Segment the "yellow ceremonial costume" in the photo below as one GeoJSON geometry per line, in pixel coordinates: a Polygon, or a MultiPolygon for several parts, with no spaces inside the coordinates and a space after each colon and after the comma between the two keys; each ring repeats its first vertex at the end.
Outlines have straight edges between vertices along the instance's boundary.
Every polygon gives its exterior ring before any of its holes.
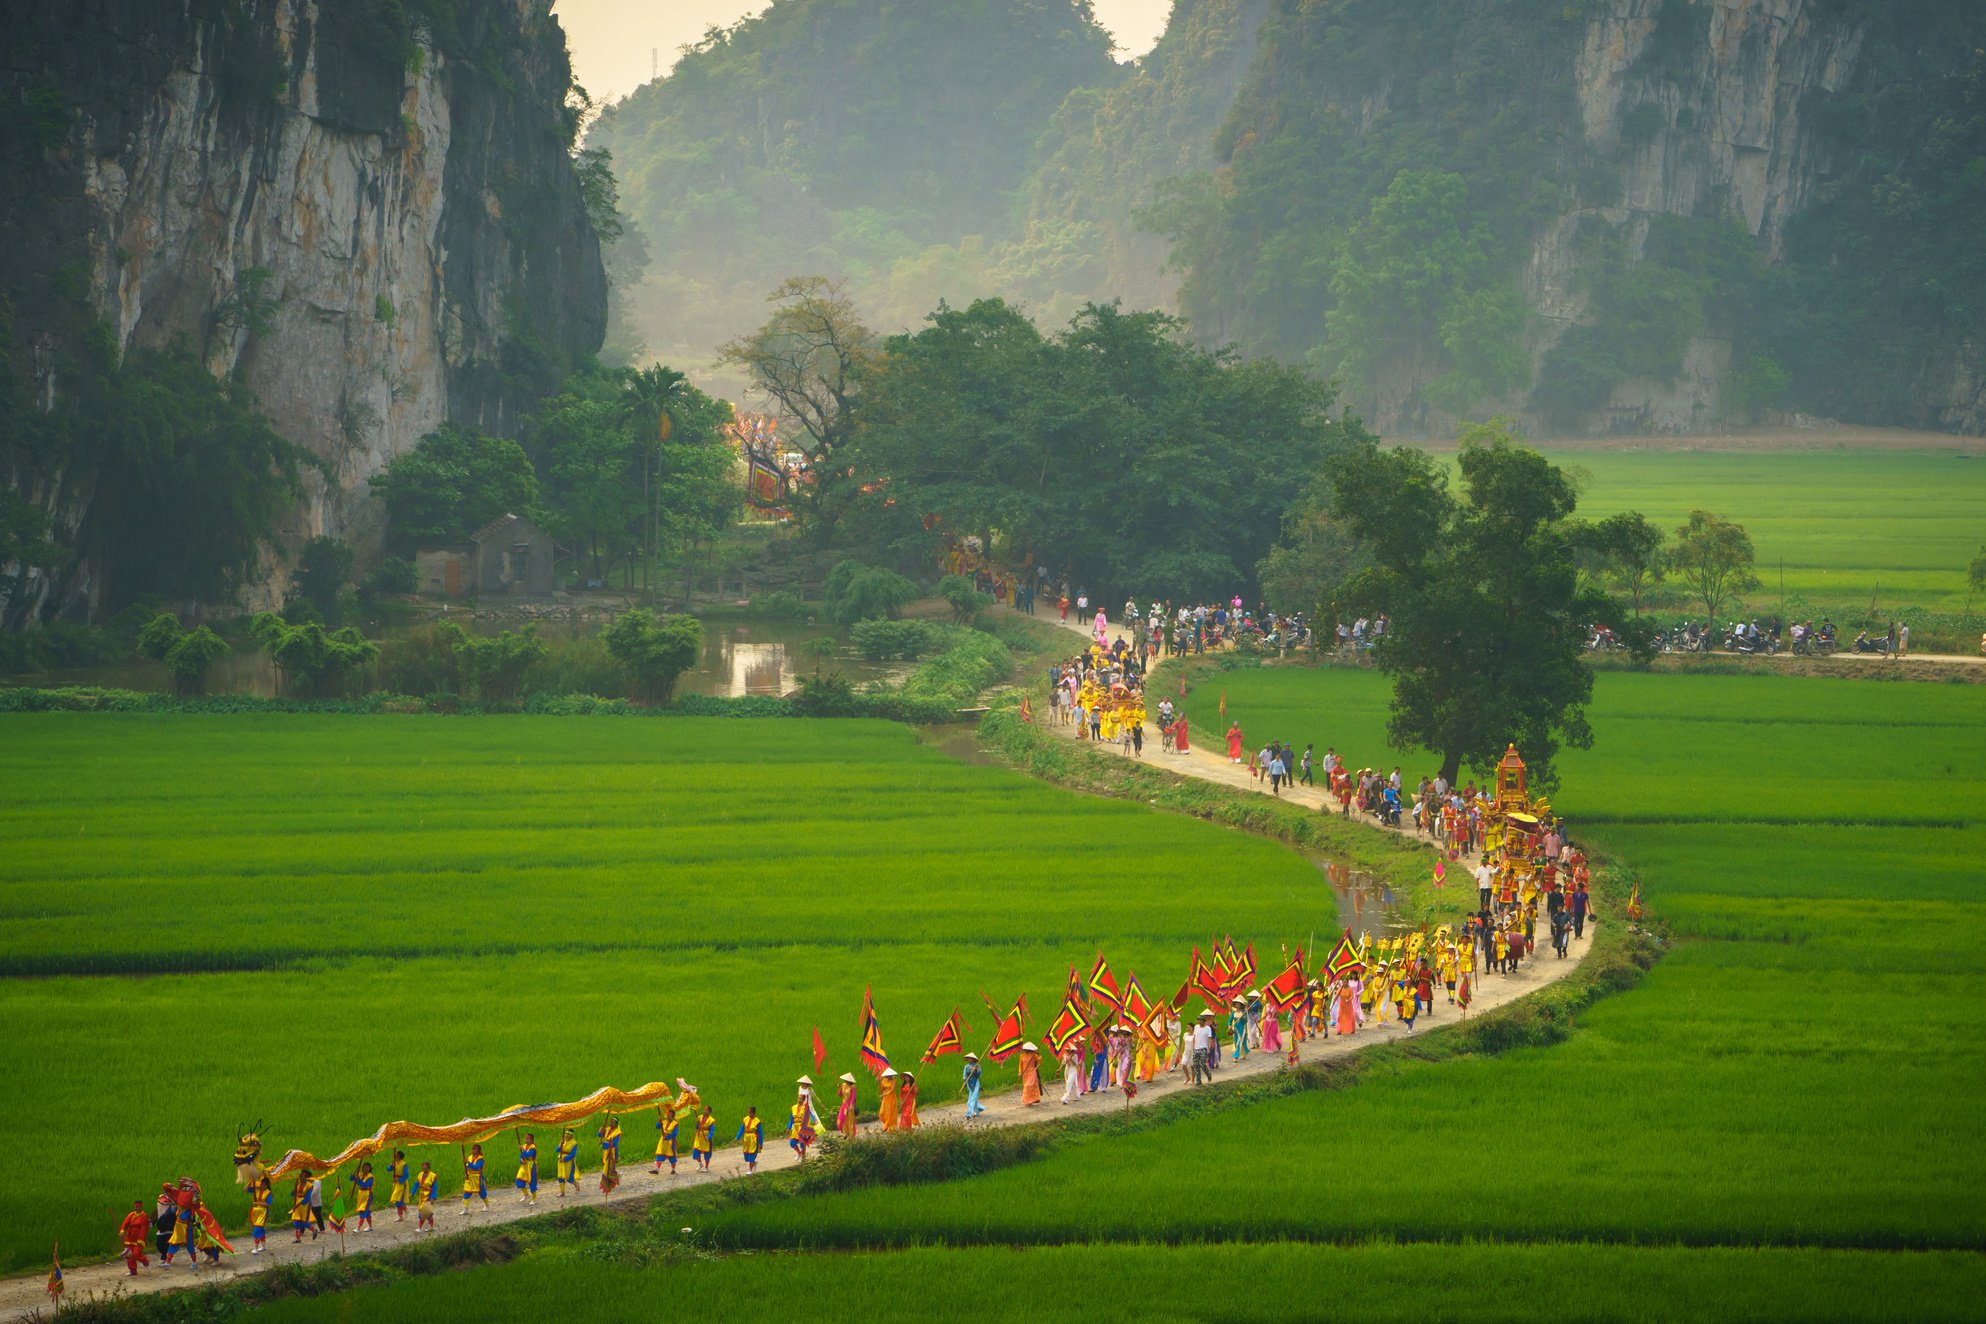
{"type": "Polygon", "coordinates": [[[416,1208],[423,1208],[431,1206],[438,1182],[438,1174],[430,1171],[416,1174],[413,1184],[416,1208]]]}
{"type": "Polygon", "coordinates": [[[886,1072],[880,1080],[879,1121],[885,1132],[897,1129],[899,1122],[899,1111],[897,1078],[894,1073],[886,1072]]]}
{"type": "Polygon", "coordinates": [[[579,1143],[568,1133],[557,1146],[555,1156],[556,1176],[561,1186],[568,1183],[577,1184],[579,1175],[578,1168],[579,1143]]]}
{"type": "Polygon", "coordinates": [[[407,1202],[409,1190],[409,1173],[408,1164],[403,1158],[389,1163],[389,1173],[391,1185],[388,1201],[397,1208],[404,1209],[407,1202]]]}

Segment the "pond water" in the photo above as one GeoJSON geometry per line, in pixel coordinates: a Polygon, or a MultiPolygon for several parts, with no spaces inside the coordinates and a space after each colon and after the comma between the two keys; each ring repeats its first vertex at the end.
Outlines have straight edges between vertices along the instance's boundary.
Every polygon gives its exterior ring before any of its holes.
{"type": "MultiPolygon", "coordinates": [[[[810,640],[826,636],[836,641],[835,656],[819,664],[858,684],[881,679],[898,679],[909,670],[908,664],[871,662],[854,651],[844,628],[720,617],[706,620],[702,656],[697,668],[679,678],[677,693],[729,697],[784,694],[797,687],[799,677],[816,669],[816,658],[800,646],[810,640]]],[[[140,690],[168,690],[171,682],[162,664],[135,658],[126,663],[0,678],[0,683],[40,687],[95,686],[140,690]]],[[[209,672],[208,693],[276,696],[278,679],[275,668],[261,651],[243,648],[218,659],[209,672]]],[[[567,638],[596,633],[603,622],[540,621],[539,630],[546,638],[567,638]]],[[[475,633],[493,634],[520,626],[513,620],[481,619],[468,622],[475,633]]],[[[367,636],[385,640],[404,637],[427,626],[423,625],[366,630],[367,636]]]]}

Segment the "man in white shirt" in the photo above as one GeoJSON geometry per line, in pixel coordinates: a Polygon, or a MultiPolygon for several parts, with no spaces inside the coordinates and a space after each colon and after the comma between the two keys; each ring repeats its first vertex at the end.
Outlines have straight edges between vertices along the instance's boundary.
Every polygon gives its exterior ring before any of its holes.
{"type": "Polygon", "coordinates": [[[1206,1082],[1210,1073],[1210,1064],[1217,1049],[1217,1040],[1210,1022],[1211,1013],[1203,1013],[1193,1031],[1192,1083],[1196,1085],[1206,1082]]]}
{"type": "Polygon", "coordinates": [[[1479,891],[1479,906],[1487,910],[1490,904],[1494,878],[1494,873],[1486,860],[1479,864],[1474,872],[1479,891]]]}

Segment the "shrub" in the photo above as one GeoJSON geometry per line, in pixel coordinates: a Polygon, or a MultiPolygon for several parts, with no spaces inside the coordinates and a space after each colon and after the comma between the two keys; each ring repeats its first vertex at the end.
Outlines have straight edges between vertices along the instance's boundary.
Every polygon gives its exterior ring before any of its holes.
{"type": "Polygon", "coordinates": [[[806,621],[813,619],[816,610],[797,594],[783,590],[755,596],[750,601],[750,608],[753,614],[775,619],[806,621]]]}
{"type": "Polygon", "coordinates": [[[937,591],[952,607],[955,622],[967,625],[992,603],[992,598],[976,589],[970,579],[960,574],[949,574],[942,578],[937,587],[937,591]]]}
{"type": "Polygon", "coordinates": [[[864,620],[855,624],[851,631],[852,641],[863,655],[871,660],[912,659],[942,647],[945,641],[942,632],[921,621],[864,620]]]}
{"type": "Polygon", "coordinates": [[[353,627],[327,632],[315,621],[295,625],[265,611],[251,621],[251,631],[282,675],[282,684],[293,692],[312,696],[340,694],[347,675],[379,658],[381,648],[353,627]]]}
{"type": "Polygon", "coordinates": [[[823,599],[829,618],[840,624],[851,625],[860,620],[882,618],[895,619],[903,607],[916,599],[919,591],[913,582],[894,572],[849,559],[838,563],[829,573],[823,587],[823,599]]]}
{"type": "Polygon", "coordinates": [[[441,628],[458,662],[461,674],[481,703],[507,703],[515,701],[522,692],[526,675],[547,656],[547,645],[538,637],[536,625],[528,625],[519,633],[506,631],[494,636],[472,636],[453,623],[445,623],[441,628]]]}
{"type": "Polygon", "coordinates": [[[379,564],[365,582],[364,588],[366,593],[373,596],[402,595],[415,593],[419,586],[418,569],[413,561],[398,557],[388,557],[379,564]]]}
{"type": "Polygon", "coordinates": [[[668,703],[680,674],[694,667],[700,657],[703,637],[701,622],[691,615],[657,616],[643,607],[622,614],[600,634],[609,653],[627,670],[636,695],[653,702],[668,703]]]}
{"type": "Polygon", "coordinates": [[[182,630],[176,618],[168,613],[160,613],[139,630],[136,643],[137,654],[163,663],[173,678],[176,694],[197,695],[204,691],[206,673],[213,661],[229,652],[228,644],[204,624],[188,632],[182,630]]]}

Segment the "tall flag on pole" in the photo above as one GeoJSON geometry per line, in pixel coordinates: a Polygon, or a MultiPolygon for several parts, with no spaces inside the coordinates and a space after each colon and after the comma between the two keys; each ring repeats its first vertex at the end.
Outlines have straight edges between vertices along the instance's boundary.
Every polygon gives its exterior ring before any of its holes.
{"type": "Polygon", "coordinates": [[[1279,1013],[1285,1012],[1301,998],[1306,987],[1300,959],[1291,963],[1275,978],[1263,987],[1264,998],[1279,1013]]]}
{"type": "Polygon", "coordinates": [[[885,1070],[890,1069],[890,1063],[882,1044],[879,1026],[874,1010],[871,989],[865,986],[861,1020],[861,1043],[860,1054],[863,1065],[879,1078],[885,1070]]]}
{"type": "Polygon", "coordinates": [[[812,1027],[812,1048],[815,1073],[822,1071],[827,1058],[827,1051],[817,1024],[812,1027]]]}
{"type": "Polygon", "coordinates": [[[1124,997],[1103,955],[1099,952],[1091,973],[1086,983],[1087,990],[1106,1002],[1114,1009],[1121,1010],[1124,1005],[1124,997]]]}
{"type": "Polygon", "coordinates": [[[1064,1052],[1070,1044],[1092,1028],[1092,1024],[1078,999],[1072,995],[1066,995],[1062,1009],[1048,1033],[1049,1041],[1058,1055],[1064,1052]]]}
{"type": "Polygon", "coordinates": [[[1240,956],[1235,956],[1230,941],[1227,946],[1226,955],[1230,971],[1227,987],[1232,991],[1244,991],[1255,978],[1257,968],[1251,942],[1240,956]]]}
{"type": "Polygon", "coordinates": [[[1222,720],[1226,720],[1227,716],[1227,704],[1224,687],[1220,692],[1219,707],[1219,713],[1222,720]]]}
{"type": "Polygon", "coordinates": [[[1130,972],[1127,977],[1123,1007],[1133,1019],[1140,1021],[1145,1020],[1154,1006],[1143,991],[1135,972],[1130,972]]]}
{"type": "Polygon", "coordinates": [[[59,1257],[59,1241],[53,1243],[52,1264],[47,1281],[46,1290],[52,1301],[58,1303],[65,1289],[64,1276],[59,1257]]]}
{"type": "Polygon", "coordinates": [[[969,1030],[956,1008],[934,1037],[921,1059],[925,1063],[935,1062],[938,1056],[963,1052],[963,1033],[969,1030]]]}
{"type": "Polygon", "coordinates": [[[1326,962],[1326,968],[1332,978],[1342,978],[1346,973],[1363,967],[1363,955],[1359,948],[1353,944],[1348,929],[1326,962]]]}
{"type": "Polygon", "coordinates": [[[1030,696],[1023,693],[1020,714],[1023,721],[1029,724],[1034,722],[1030,696]]]}
{"type": "Polygon", "coordinates": [[[1439,889],[1443,887],[1446,873],[1444,861],[1437,855],[1433,871],[1433,881],[1435,888],[1439,889]]]}
{"type": "MultiPolygon", "coordinates": [[[[987,1054],[990,1060],[1003,1063],[1017,1051],[1025,1040],[1023,1022],[1025,1011],[1024,999],[1017,999],[1011,1011],[996,1026],[987,1054]]],[[[989,1000],[989,1010],[992,1005],[989,1000]]]]}

